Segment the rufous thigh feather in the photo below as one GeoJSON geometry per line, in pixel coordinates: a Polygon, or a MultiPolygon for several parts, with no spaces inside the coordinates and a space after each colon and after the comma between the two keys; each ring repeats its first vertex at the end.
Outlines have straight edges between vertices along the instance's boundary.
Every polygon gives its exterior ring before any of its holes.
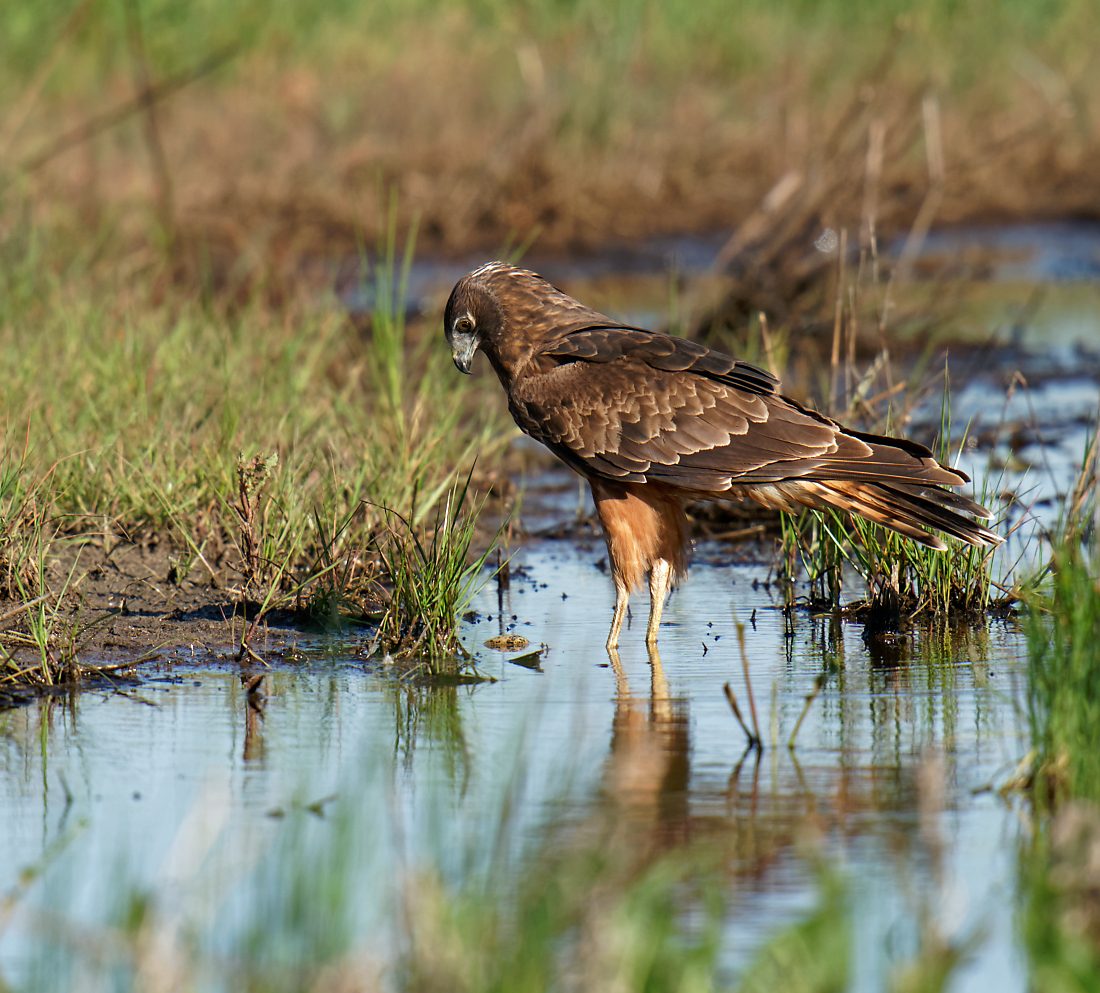
{"type": "Polygon", "coordinates": [[[630,592],[642,585],[653,563],[661,558],[671,563],[675,580],[686,574],[689,543],[686,517],[683,511],[682,498],[669,488],[653,484],[620,484],[590,479],[598,516],[604,529],[613,576],[630,592]]]}

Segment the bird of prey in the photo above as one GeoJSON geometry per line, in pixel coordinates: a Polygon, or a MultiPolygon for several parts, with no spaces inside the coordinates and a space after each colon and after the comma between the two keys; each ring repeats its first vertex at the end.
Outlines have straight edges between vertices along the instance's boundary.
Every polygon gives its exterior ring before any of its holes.
{"type": "Polygon", "coordinates": [[[656,644],[662,610],[671,584],[686,572],[689,543],[685,503],[708,497],[743,497],[772,509],[835,508],[863,516],[936,550],[947,547],[929,528],[976,546],[997,546],[1003,539],[975,520],[992,516],[983,506],[946,488],[968,482],[965,473],[937,462],[929,449],[913,441],[854,431],[780,393],[778,380],[770,373],[689,340],[625,325],[581,304],[533,272],[496,261],[470,272],[455,285],[444,312],[445,333],[457,369],[468,374],[477,349],[485,353],[507,394],[509,410],[519,427],[589,482],[605,538],[617,597],[606,647],[616,649],[630,595],[648,575],[651,606],[645,641],[656,644]]]}

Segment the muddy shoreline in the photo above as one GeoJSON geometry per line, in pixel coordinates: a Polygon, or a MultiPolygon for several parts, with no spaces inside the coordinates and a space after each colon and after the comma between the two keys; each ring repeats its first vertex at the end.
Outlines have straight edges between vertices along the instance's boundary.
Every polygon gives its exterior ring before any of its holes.
{"type": "MultiPolygon", "coordinates": [[[[239,665],[240,645],[245,630],[258,613],[258,604],[241,598],[231,584],[216,583],[193,570],[189,578],[174,582],[175,552],[166,541],[155,545],[118,543],[107,553],[101,545],[87,544],[63,561],[53,562],[51,571],[58,589],[68,580],[64,601],[70,639],[62,640],[54,650],[71,651],[79,671],[76,680],[38,688],[11,683],[0,686],[0,707],[28,702],[39,693],[117,685],[166,665],[203,666],[226,664],[239,665]]],[[[285,610],[266,611],[249,641],[254,653],[266,662],[290,661],[299,643],[318,632],[303,623],[302,616],[285,610]]],[[[0,617],[21,607],[18,601],[0,600],[0,617]]],[[[32,650],[24,649],[17,657],[24,667],[34,666],[32,650]]],[[[14,615],[6,626],[19,625],[19,615],[14,615]]]]}

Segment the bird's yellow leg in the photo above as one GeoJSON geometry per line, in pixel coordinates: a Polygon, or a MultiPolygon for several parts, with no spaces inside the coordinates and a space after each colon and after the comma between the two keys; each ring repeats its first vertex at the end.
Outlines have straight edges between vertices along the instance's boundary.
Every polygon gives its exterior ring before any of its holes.
{"type": "Polygon", "coordinates": [[[616,578],[616,600],[613,618],[606,644],[606,648],[609,652],[618,648],[620,634],[627,610],[629,599],[629,591],[625,585],[616,578]]]}
{"type": "Polygon", "coordinates": [[[657,559],[652,566],[649,579],[650,599],[650,612],[646,635],[646,645],[655,645],[658,638],[659,627],[664,605],[671,585],[672,568],[671,563],[664,559],[657,559]]]}

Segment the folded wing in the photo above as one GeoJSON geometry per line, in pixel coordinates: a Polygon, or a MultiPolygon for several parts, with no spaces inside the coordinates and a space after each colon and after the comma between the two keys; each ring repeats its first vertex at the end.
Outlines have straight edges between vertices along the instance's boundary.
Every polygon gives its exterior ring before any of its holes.
{"type": "Polygon", "coordinates": [[[514,384],[509,402],[519,426],[580,472],[616,481],[659,483],[695,494],[741,493],[772,505],[842,506],[935,545],[940,543],[921,528],[934,527],[973,543],[986,544],[1000,539],[964,516],[989,517],[988,512],[969,499],[942,488],[967,482],[966,474],[938,463],[927,448],[913,442],[852,431],[778,393],[778,381],[768,373],[688,340],[611,325],[579,328],[545,348],[530,372],[514,384]]]}

